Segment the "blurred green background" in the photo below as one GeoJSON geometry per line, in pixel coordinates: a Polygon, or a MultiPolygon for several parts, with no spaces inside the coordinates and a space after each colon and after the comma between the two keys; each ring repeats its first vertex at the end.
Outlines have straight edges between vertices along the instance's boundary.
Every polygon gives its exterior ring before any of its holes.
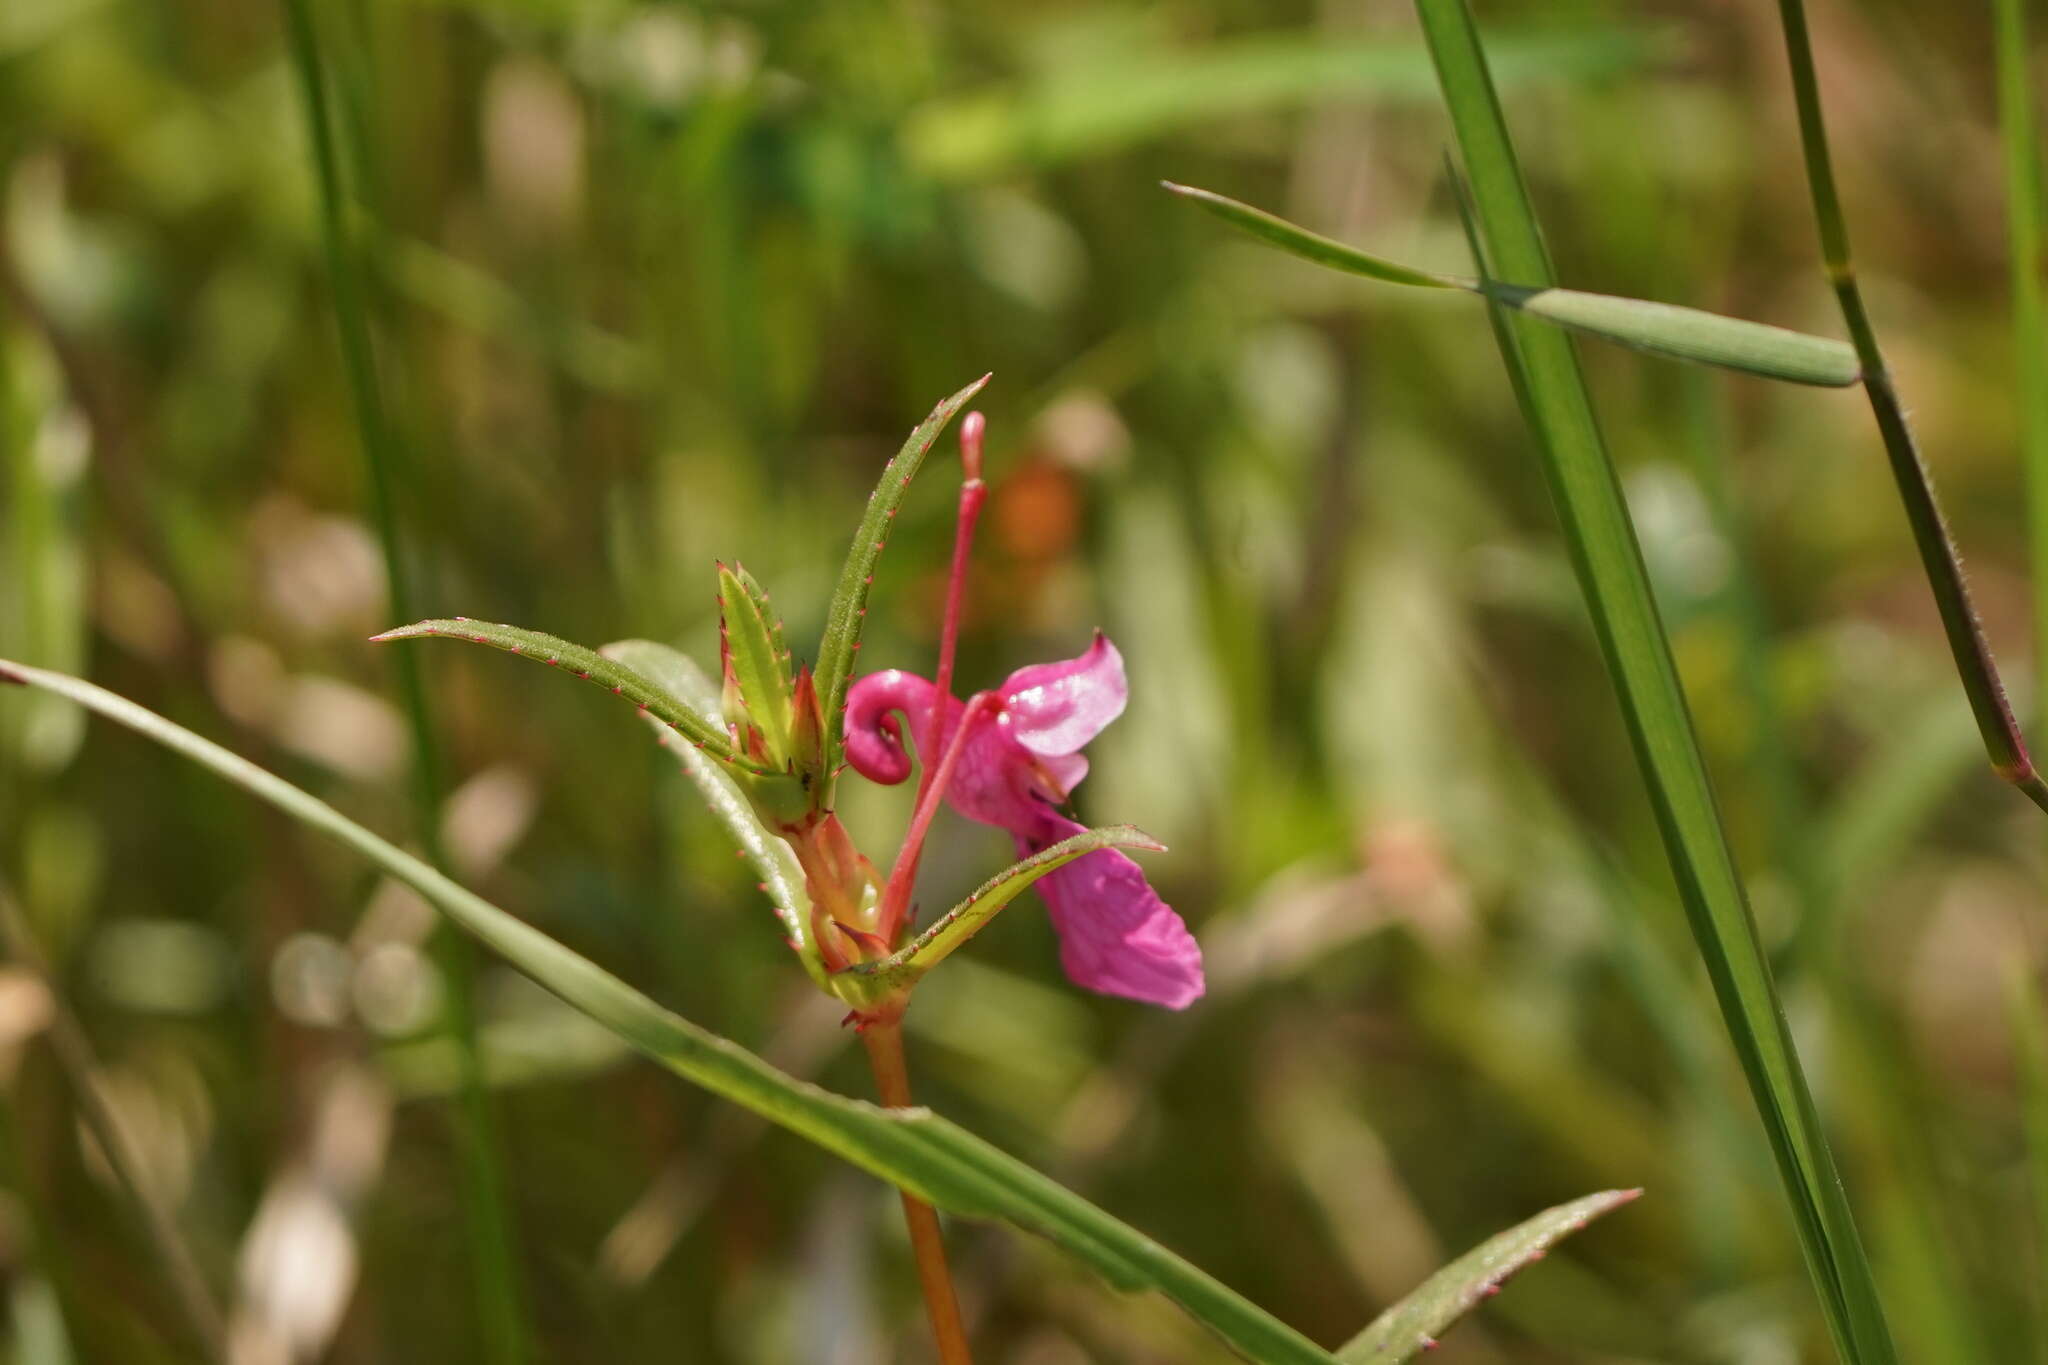
{"type": "MultiPolygon", "coordinates": [[[[622,0],[325,0],[314,6],[364,262],[418,608],[517,622],[591,642],[647,635],[714,657],[713,558],[740,558],[810,640],[868,486],[914,420],[987,369],[992,494],[963,643],[963,691],[1111,632],[1132,670],[1131,709],[1095,746],[1083,813],[1143,825],[1173,848],[1147,865],[1207,949],[1211,996],[1177,1017],[1072,990],[1032,901],[921,990],[908,1022],[921,1099],[1078,1187],[1323,1342],[1338,1342],[1449,1255],[1553,1202],[1611,1184],[1650,1194],[1552,1255],[1442,1345],[1443,1362],[1805,1362],[1829,1358],[1780,1193],[1689,940],[1533,459],[1482,317],[1468,301],[1349,281],[1260,249],[1155,189],[1161,177],[1213,187],[1403,262],[1464,269],[1433,77],[1404,3],[645,5],[622,0]]],[[[393,659],[369,647],[386,592],[280,9],[212,0],[4,0],[0,42],[0,654],[82,672],[266,763],[393,836],[415,829],[393,659]]],[[[1861,397],[1707,374],[1583,344],[1737,844],[1907,1360],[1992,1365],[2048,1351],[2010,987],[2042,963],[2040,818],[1985,770],[1861,397]]],[[[47,698],[0,697],[0,864],[102,1055],[104,1082],[237,1322],[238,1362],[480,1361],[431,912],[205,774],[47,698]]],[[[487,966],[478,982],[535,1360],[874,1363],[928,1358],[892,1193],[656,1072],[521,979],[487,966]]],[[[464,880],[696,1019],[848,1094],[871,1085],[723,837],[623,708],[493,653],[427,645],[421,659],[452,785],[442,828],[464,880]]],[[[1490,49],[1565,281],[1834,334],[1768,5],[1487,4],[1490,49]]],[[[1884,336],[2011,674],[2031,672],[1988,11],[1829,0],[1812,17],[1852,227],[1884,336]]],[[[194,1360],[163,1281],[43,1042],[50,997],[13,965],[0,967],[0,1348],[23,1365],[194,1360]]],[[[966,1225],[954,1254],[987,1361],[1214,1361],[1222,1350],[1164,1304],[1117,1298],[1040,1244],[966,1225]]],[[[863,660],[929,671],[953,500],[949,459],[913,494],[879,575],[863,660]]],[[[1000,834],[943,816],[920,898],[945,905],[1007,856],[1000,834]]],[[[874,858],[892,849],[908,797],[849,781],[848,823],[874,858]]]]}

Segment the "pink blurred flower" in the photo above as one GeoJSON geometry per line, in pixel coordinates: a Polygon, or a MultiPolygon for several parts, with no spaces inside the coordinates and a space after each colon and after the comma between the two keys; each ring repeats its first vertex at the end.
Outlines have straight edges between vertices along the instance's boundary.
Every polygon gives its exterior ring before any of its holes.
{"type": "MultiPolygon", "coordinates": [[[[1056,809],[1089,771],[1080,749],[1125,709],[1127,686],[1120,653],[1099,631],[1088,651],[1073,660],[1028,666],[1012,674],[972,718],[944,798],[970,819],[1009,830],[1023,858],[1085,830],[1056,809]]],[[[1151,888],[1138,864],[1118,850],[1104,848],[1077,859],[1036,882],[1060,937],[1063,967],[1075,982],[1090,989],[1179,1010],[1201,996],[1204,986],[1200,949],[1182,920],[1151,888]]],[[[935,738],[928,738],[937,686],[929,680],[898,669],[862,677],[850,690],[846,715],[846,751],[853,768],[872,780],[893,785],[907,778],[911,768],[899,713],[932,752],[924,760],[931,764],[953,741],[968,706],[956,697],[945,696],[935,738]]]]}

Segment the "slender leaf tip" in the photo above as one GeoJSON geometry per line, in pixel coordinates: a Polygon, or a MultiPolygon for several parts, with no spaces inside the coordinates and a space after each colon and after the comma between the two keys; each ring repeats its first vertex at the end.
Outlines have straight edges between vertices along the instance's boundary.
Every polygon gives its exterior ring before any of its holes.
{"type": "Polygon", "coordinates": [[[1216,192],[1163,180],[1161,185],[1175,195],[1187,199],[1233,227],[1287,253],[1328,268],[1393,284],[1434,289],[1477,290],[1477,281],[1419,269],[1378,257],[1304,228],[1268,212],[1216,192]]]}
{"type": "Polygon", "coordinates": [[[830,786],[843,758],[843,711],[854,670],[868,598],[881,551],[886,546],[888,530],[910,484],[943,428],[993,380],[991,371],[940,402],[912,432],[883,469],[857,529],[828,608],[826,625],[818,647],[815,669],[825,719],[826,803],[830,806],[830,786]]]}

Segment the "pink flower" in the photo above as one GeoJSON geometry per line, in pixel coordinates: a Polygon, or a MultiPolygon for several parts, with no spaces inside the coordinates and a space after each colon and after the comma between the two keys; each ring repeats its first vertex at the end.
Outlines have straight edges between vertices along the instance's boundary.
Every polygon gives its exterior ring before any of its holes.
{"type": "MultiPolygon", "coordinates": [[[[1022,858],[1085,830],[1056,809],[1089,771],[1080,749],[1125,709],[1127,687],[1121,656],[1099,631],[1088,651],[1074,660],[1028,666],[1012,674],[973,717],[944,797],[960,814],[1009,831],[1022,858]]],[[[1178,1009],[1200,997],[1204,989],[1200,949],[1182,920],[1151,888],[1138,864],[1118,850],[1104,848],[1071,862],[1036,882],[1061,940],[1063,966],[1072,979],[1086,988],[1178,1009]]],[[[867,676],[851,687],[846,715],[846,751],[853,768],[872,780],[893,785],[907,778],[911,768],[899,712],[918,741],[933,749],[932,764],[953,740],[968,706],[945,695],[935,744],[927,738],[937,687],[925,678],[893,669],[867,676]]]]}

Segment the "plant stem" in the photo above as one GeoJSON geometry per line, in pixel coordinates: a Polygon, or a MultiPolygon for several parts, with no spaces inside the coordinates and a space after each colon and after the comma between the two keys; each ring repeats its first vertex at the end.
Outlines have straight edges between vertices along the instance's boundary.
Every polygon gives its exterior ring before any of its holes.
{"type": "MultiPolygon", "coordinates": [[[[314,160],[320,208],[322,245],[335,305],[336,321],[385,569],[389,617],[398,623],[412,620],[410,583],[399,532],[393,473],[398,456],[377,373],[358,252],[348,228],[340,166],[315,27],[306,0],[283,0],[289,43],[314,160]]],[[[522,1365],[527,1355],[521,1295],[513,1258],[514,1233],[502,1166],[501,1146],[484,1079],[474,997],[478,953],[465,937],[443,933],[437,957],[447,982],[447,1027],[455,1043],[459,1070],[459,1115],[462,1200],[472,1261],[474,1294],[488,1359],[494,1365],[522,1365]]],[[[446,871],[438,824],[443,786],[421,668],[413,651],[397,654],[398,681],[412,739],[412,774],[418,836],[431,864],[446,871]]]]}
{"type": "MultiPolygon", "coordinates": [[[[934,1208],[904,1191],[901,1198],[926,1309],[943,1365],[973,1365],[966,1332],[946,1258],[939,1221],[934,1208]]],[[[908,1108],[912,1103],[899,1021],[871,1023],[861,1033],[882,1103],[889,1108],[908,1108]]]]}
{"type": "Polygon", "coordinates": [[[209,1360],[226,1361],[228,1341],[225,1318],[173,1216],[145,1177],[143,1158],[130,1131],[123,1126],[99,1082],[99,1066],[87,1034],[61,994],[24,915],[5,887],[0,885],[0,941],[9,957],[36,977],[48,993],[51,1005],[48,1027],[52,1049],[72,1089],[77,1107],[118,1181],[140,1213],[144,1228],[188,1323],[209,1360]]]}
{"type": "Polygon", "coordinates": [[[1812,48],[1802,0],[1779,0],[1807,176],[1827,273],[1863,372],[1863,382],[1957,668],[1994,770],[2047,811],[2048,787],[2032,763],[1965,583],[1958,554],[1876,338],[1855,273],[1820,104],[1812,48]]]}

